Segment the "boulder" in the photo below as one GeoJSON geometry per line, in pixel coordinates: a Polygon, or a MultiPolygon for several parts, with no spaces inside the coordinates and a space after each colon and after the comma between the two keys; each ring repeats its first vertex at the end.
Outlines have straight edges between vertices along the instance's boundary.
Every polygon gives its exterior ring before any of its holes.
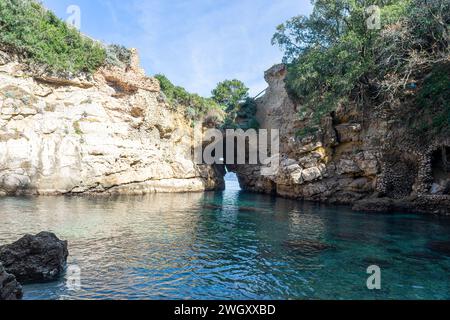
{"type": "Polygon", "coordinates": [[[337,172],[339,175],[348,174],[356,174],[361,173],[361,169],[358,166],[356,162],[350,159],[342,159],[338,162],[337,167],[337,172]]]}
{"type": "Polygon", "coordinates": [[[322,172],[324,171],[325,167],[324,165],[319,165],[318,167],[314,167],[307,169],[303,170],[302,175],[303,180],[307,182],[309,182],[322,178],[322,172]]]}
{"type": "Polygon", "coordinates": [[[35,236],[31,235],[26,235],[14,243],[0,247],[0,261],[7,272],[13,274],[20,283],[31,283],[52,281],[58,278],[64,270],[68,255],[67,241],[61,241],[55,234],[47,232],[42,232],[35,236]]]}
{"type": "Polygon", "coordinates": [[[17,281],[14,275],[7,273],[4,268],[0,262],[0,300],[17,300],[21,299],[23,294],[21,285],[17,281]]]}

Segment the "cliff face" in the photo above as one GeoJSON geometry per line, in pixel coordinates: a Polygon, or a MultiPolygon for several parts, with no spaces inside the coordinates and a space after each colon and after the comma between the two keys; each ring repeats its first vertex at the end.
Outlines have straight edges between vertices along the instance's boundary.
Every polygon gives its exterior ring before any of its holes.
{"type": "Polygon", "coordinates": [[[178,113],[171,111],[159,89],[159,81],[146,77],[139,65],[137,54],[133,54],[131,65],[123,69],[117,68],[101,69],[91,78],[61,79],[34,74],[10,55],[0,51],[0,194],[70,194],[93,193],[132,193],[200,191],[223,187],[222,173],[213,167],[195,165],[192,160],[193,134],[190,124],[178,113]]]}
{"type": "Polygon", "coordinates": [[[404,121],[406,113],[414,112],[414,107],[394,106],[374,108],[370,106],[362,108],[351,105],[344,106],[328,117],[322,120],[320,131],[314,134],[303,133],[308,126],[308,114],[299,115],[299,104],[289,97],[284,84],[287,69],[282,65],[276,65],[265,73],[269,87],[264,97],[257,100],[258,108],[258,120],[263,129],[280,129],[281,167],[276,175],[267,177],[261,175],[259,166],[237,166],[236,170],[243,188],[252,191],[268,193],[305,200],[356,205],[355,209],[380,211],[387,210],[405,210],[450,214],[450,168],[448,164],[450,159],[450,137],[445,134],[436,134],[431,137],[420,137],[412,133],[404,121]]]}

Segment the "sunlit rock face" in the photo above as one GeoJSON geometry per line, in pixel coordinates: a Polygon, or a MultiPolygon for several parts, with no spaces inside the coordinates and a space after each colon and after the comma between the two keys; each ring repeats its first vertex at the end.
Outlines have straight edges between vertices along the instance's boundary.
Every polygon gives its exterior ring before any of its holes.
{"type": "Polygon", "coordinates": [[[5,53],[0,52],[0,194],[72,194],[95,193],[132,193],[201,191],[223,187],[222,174],[213,167],[196,165],[192,160],[193,136],[191,125],[182,115],[171,110],[160,92],[159,83],[156,79],[147,77],[139,66],[136,53],[131,59],[132,65],[125,68],[100,69],[92,78],[57,79],[30,73],[27,68],[5,53]]]}
{"type": "Polygon", "coordinates": [[[298,199],[345,204],[356,204],[355,209],[380,211],[405,209],[410,210],[446,214],[450,214],[450,141],[448,136],[436,134],[432,141],[422,142],[408,130],[407,125],[398,121],[404,118],[407,111],[400,107],[375,108],[369,105],[361,108],[351,104],[344,105],[321,121],[319,131],[313,134],[304,129],[311,127],[311,118],[312,110],[304,110],[299,102],[295,100],[289,95],[285,85],[286,69],[284,65],[276,65],[266,72],[265,77],[269,86],[265,95],[257,100],[258,111],[257,117],[262,129],[278,129],[280,133],[280,168],[274,176],[263,176],[259,165],[243,165],[233,168],[238,174],[241,185],[245,190],[275,194],[298,199]]]}

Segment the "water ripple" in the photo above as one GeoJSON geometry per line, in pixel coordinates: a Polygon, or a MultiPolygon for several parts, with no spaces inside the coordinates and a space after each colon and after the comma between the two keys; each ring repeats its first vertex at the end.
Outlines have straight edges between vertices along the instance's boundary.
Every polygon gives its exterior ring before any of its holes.
{"type": "Polygon", "coordinates": [[[77,264],[81,269],[81,290],[71,291],[67,288],[65,277],[53,283],[25,286],[25,299],[347,299],[416,298],[450,299],[450,280],[444,276],[450,269],[450,257],[428,249],[427,244],[449,242],[450,224],[447,220],[413,215],[402,215],[402,220],[390,215],[367,215],[353,212],[341,207],[326,207],[242,192],[235,188],[219,193],[163,195],[103,198],[0,198],[0,244],[12,242],[24,234],[50,230],[69,242],[69,264],[77,264]],[[384,290],[376,293],[366,289],[366,267],[376,262],[383,268],[384,290]]]}

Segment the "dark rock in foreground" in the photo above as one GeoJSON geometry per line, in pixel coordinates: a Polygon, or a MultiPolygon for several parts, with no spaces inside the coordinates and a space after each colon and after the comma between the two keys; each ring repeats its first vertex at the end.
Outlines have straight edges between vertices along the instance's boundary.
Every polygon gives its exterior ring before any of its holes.
{"type": "Polygon", "coordinates": [[[17,281],[14,275],[7,273],[4,268],[0,262],[0,300],[17,300],[21,299],[23,294],[21,285],[17,281]]]}
{"type": "Polygon", "coordinates": [[[63,272],[68,256],[67,241],[61,241],[52,233],[46,232],[42,232],[35,236],[26,235],[14,243],[0,247],[0,260],[7,272],[13,274],[19,282],[24,283],[46,282],[56,280],[63,272]]]}

